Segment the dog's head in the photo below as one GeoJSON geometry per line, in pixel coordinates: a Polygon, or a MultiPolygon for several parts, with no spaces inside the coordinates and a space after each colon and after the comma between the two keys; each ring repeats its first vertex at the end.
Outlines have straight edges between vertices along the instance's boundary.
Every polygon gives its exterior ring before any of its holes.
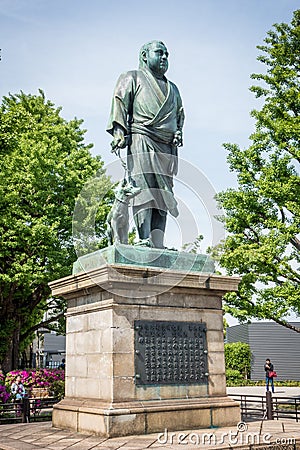
{"type": "Polygon", "coordinates": [[[131,183],[124,179],[120,185],[116,193],[116,198],[117,198],[122,201],[128,201],[132,198],[139,194],[141,192],[141,188],[135,186],[131,183]]]}

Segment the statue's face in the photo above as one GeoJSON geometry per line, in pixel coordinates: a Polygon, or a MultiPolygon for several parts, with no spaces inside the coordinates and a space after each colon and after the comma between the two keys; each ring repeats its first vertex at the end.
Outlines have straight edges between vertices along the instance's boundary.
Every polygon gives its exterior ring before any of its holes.
{"type": "Polygon", "coordinates": [[[154,42],[149,48],[145,56],[146,60],[146,63],[150,70],[157,74],[162,75],[167,71],[168,67],[168,57],[169,55],[166,47],[162,44],[154,42]]]}

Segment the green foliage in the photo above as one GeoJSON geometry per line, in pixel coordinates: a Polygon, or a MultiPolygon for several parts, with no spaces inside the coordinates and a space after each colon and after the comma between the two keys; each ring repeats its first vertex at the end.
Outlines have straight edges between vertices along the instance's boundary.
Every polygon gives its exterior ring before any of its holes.
{"type": "Polygon", "coordinates": [[[133,228],[129,231],[128,236],[128,243],[129,245],[133,245],[135,244],[136,234],[136,230],[137,229],[133,228]]]}
{"type": "Polygon", "coordinates": [[[95,175],[88,180],[81,191],[76,200],[73,217],[73,242],[78,257],[95,251],[108,245],[106,234],[106,218],[113,202],[113,195],[112,184],[103,175],[102,171],[98,171],[95,175]]]}
{"type": "Polygon", "coordinates": [[[204,238],[203,235],[200,235],[196,237],[196,239],[192,242],[183,244],[182,249],[182,251],[195,254],[202,250],[201,249],[201,244],[204,238]]]}
{"type": "Polygon", "coordinates": [[[240,372],[239,370],[232,369],[228,368],[227,370],[226,368],[226,384],[231,386],[240,385],[243,381],[244,380],[243,376],[240,372]]]}
{"type": "MultiPolygon", "coordinates": [[[[21,93],[4,97],[0,109],[0,232],[1,236],[0,251],[0,337],[6,337],[0,340],[0,362],[7,371],[16,366],[19,348],[26,344],[42,319],[44,312],[50,309],[52,316],[62,320],[65,303],[60,299],[49,299],[49,281],[68,275],[76,256],[72,239],[72,224],[75,201],[88,179],[95,175],[105,187],[105,192],[109,194],[111,183],[108,177],[104,175],[103,164],[99,158],[92,157],[90,153],[91,145],[85,145],[84,138],[85,130],[81,129],[82,120],[75,119],[68,122],[60,116],[60,109],[55,108],[51,102],[45,99],[44,93],[40,91],[38,96],[21,93]]],[[[99,247],[104,236],[104,221],[109,208],[103,200],[97,212],[96,231],[99,247]]]]}
{"type": "Polygon", "coordinates": [[[54,397],[59,400],[59,401],[63,399],[65,395],[65,381],[63,380],[59,380],[61,381],[54,381],[52,384],[51,388],[51,392],[53,396],[54,397]]]}
{"type": "Polygon", "coordinates": [[[226,331],[229,326],[229,325],[225,317],[223,317],[223,326],[224,340],[226,337],[226,331]]]}
{"type": "Polygon", "coordinates": [[[226,378],[227,376],[232,380],[233,378],[238,379],[246,379],[250,377],[251,367],[251,352],[250,347],[248,344],[240,342],[233,343],[225,343],[225,360],[226,378]]]}
{"type": "Polygon", "coordinates": [[[299,176],[300,146],[300,10],[296,10],[291,24],[275,24],[272,30],[268,33],[263,45],[257,48],[263,53],[257,58],[265,65],[266,73],[251,75],[254,80],[261,82],[263,86],[252,86],[251,90],[263,101],[262,109],[251,112],[256,121],[255,131],[250,137],[252,143],[248,149],[242,149],[236,144],[224,144],[228,154],[228,162],[231,170],[237,173],[238,187],[218,194],[218,201],[227,214],[223,219],[228,236],[222,246],[213,250],[219,255],[220,265],[227,269],[228,274],[242,276],[238,293],[230,293],[225,296],[227,307],[225,311],[230,313],[242,322],[254,317],[260,319],[271,319],[286,326],[286,316],[293,312],[298,316],[300,312],[300,289],[299,284],[300,242],[299,238],[300,222],[300,181],[299,176]]]}

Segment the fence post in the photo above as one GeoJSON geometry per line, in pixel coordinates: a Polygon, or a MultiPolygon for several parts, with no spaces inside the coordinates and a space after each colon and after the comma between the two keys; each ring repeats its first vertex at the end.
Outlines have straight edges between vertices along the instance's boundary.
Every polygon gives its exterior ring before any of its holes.
{"type": "Polygon", "coordinates": [[[266,401],[267,415],[267,419],[270,420],[274,420],[273,409],[273,404],[272,393],[269,391],[267,391],[266,394],[266,401]]]}
{"type": "Polygon", "coordinates": [[[24,423],[28,423],[30,420],[30,403],[29,398],[25,397],[22,400],[22,422],[24,423]]]}

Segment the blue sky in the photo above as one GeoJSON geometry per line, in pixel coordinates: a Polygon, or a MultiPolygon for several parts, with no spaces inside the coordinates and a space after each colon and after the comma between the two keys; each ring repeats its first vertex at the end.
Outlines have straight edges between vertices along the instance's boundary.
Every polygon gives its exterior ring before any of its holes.
{"type": "MultiPolygon", "coordinates": [[[[175,190],[182,205],[188,206],[196,226],[192,226],[183,212],[179,224],[169,220],[167,236],[169,245],[191,241],[201,232],[206,236],[205,246],[216,240],[212,235],[214,209],[211,194],[235,185],[235,176],[229,171],[222,143],[233,142],[245,147],[248,143],[248,137],[253,130],[253,122],[249,115],[252,108],[259,107],[259,103],[249,91],[251,73],[264,71],[263,66],[255,60],[259,52],[255,46],[262,43],[267,31],[277,22],[290,22],[293,11],[299,8],[299,0],[220,0],[150,1],[130,0],[124,1],[80,0],[0,0],[0,46],[2,53],[0,64],[0,96],[20,92],[36,94],[39,87],[43,89],[47,97],[58,106],[62,106],[62,114],[67,120],[76,117],[84,119],[84,127],[88,130],[85,141],[94,143],[93,154],[101,154],[109,173],[118,178],[119,163],[110,152],[110,136],[105,132],[113,89],[120,72],[137,68],[139,50],[143,43],[155,39],[164,40],[170,52],[168,78],[175,82],[181,91],[186,113],[186,124],[184,130],[184,146],[179,153],[187,162],[197,169],[199,176],[199,186],[190,190],[188,177],[179,175],[175,190]],[[207,197],[201,198],[201,192],[211,190],[207,197]]],[[[223,233],[219,228],[215,233],[218,239],[223,233]]]]}

